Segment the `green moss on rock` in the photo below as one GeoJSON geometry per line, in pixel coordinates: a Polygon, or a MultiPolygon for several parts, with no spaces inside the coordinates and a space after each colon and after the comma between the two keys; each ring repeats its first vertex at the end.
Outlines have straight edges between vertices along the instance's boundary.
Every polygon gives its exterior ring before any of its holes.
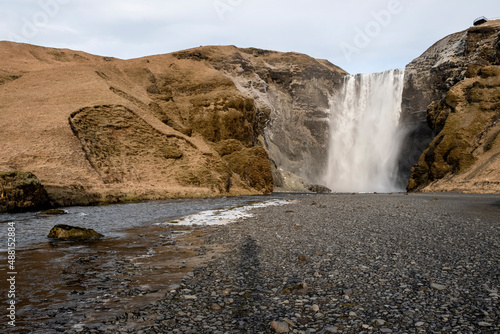
{"type": "Polygon", "coordinates": [[[101,234],[92,229],[83,228],[61,224],[53,227],[49,233],[47,237],[52,239],[65,240],[93,240],[101,238],[105,236],[101,234]]]}
{"type": "Polygon", "coordinates": [[[468,75],[478,74],[477,76],[462,81],[450,89],[443,100],[435,101],[429,106],[427,120],[432,129],[438,134],[421,156],[417,165],[413,167],[407,190],[411,191],[421,189],[433,182],[448,176],[460,175],[475,165],[481,152],[486,152],[491,150],[496,137],[496,133],[489,133],[500,117],[500,66],[488,66],[484,67],[470,66],[468,75]]]}
{"type": "Polygon", "coordinates": [[[8,172],[0,173],[0,212],[11,212],[34,211],[50,207],[50,205],[48,194],[39,180],[34,174],[28,172],[12,171],[8,172]]]}
{"type": "Polygon", "coordinates": [[[227,161],[230,168],[233,172],[239,174],[242,180],[249,186],[265,193],[271,193],[273,190],[273,179],[268,156],[264,148],[259,147],[245,149],[226,156],[223,158],[227,161]]]}

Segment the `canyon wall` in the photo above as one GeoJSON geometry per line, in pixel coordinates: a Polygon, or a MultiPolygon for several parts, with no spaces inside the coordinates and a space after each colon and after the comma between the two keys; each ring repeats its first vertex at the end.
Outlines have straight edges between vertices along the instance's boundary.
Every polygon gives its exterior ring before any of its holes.
{"type": "Polygon", "coordinates": [[[254,49],[241,49],[231,46],[208,46],[167,54],[127,60],[96,56],[73,50],[47,48],[0,41],[0,139],[2,146],[0,157],[0,172],[21,171],[34,173],[45,187],[53,205],[91,204],[101,202],[123,202],[159,198],[267,194],[276,189],[299,190],[317,182],[326,163],[329,98],[345,72],[328,62],[296,53],[284,53],[254,49]]]}
{"type": "Polygon", "coordinates": [[[448,36],[438,42],[406,67],[405,87],[403,93],[403,110],[401,120],[408,134],[400,160],[400,170],[410,172],[407,190],[434,191],[488,192],[500,192],[500,139],[498,135],[500,131],[500,92],[499,88],[500,52],[500,21],[497,20],[448,36]]]}
{"type": "MultiPolygon", "coordinates": [[[[0,173],[24,172],[34,173],[44,187],[52,205],[94,204],[101,202],[124,202],[161,198],[266,194],[276,190],[297,191],[321,188],[328,162],[329,131],[333,97],[342,84],[347,73],[329,62],[296,53],[284,53],[251,48],[243,49],[232,46],[207,46],[166,54],[128,60],[97,56],[78,51],[48,48],[2,41],[0,45],[0,173]]],[[[414,191],[500,192],[500,123],[500,21],[491,21],[444,38],[407,66],[405,73],[400,131],[407,133],[399,159],[399,182],[408,182],[407,190],[414,191]]]]}

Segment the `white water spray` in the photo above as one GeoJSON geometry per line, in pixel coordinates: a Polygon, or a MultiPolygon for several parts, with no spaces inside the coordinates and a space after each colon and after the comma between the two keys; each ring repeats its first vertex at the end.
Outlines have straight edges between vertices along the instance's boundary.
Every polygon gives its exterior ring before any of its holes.
{"type": "Polygon", "coordinates": [[[330,137],[328,168],[325,178],[325,184],[335,192],[394,192],[403,190],[397,184],[397,161],[402,139],[401,131],[397,131],[401,109],[404,70],[391,70],[382,73],[350,75],[346,77],[343,86],[331,100],[330,137]]]}

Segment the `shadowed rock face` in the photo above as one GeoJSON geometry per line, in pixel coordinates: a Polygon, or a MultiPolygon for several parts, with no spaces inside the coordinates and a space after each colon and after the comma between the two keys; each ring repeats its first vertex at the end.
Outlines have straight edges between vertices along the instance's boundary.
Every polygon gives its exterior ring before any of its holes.
{"type": "Polygon", "coordinates": [[[402,121],[407,127],[409,134],[400,162],[401,169],[408,171],[410,166],[415,164],[411,172],[408,190],[498,192],[500,179],[498,168],[497,142],[498,126],[497,122],[500,114],[498,83],[498,69],[500,64],[499,21],[491,21],[486,24],[451,35],[438,42],[406,67],[405,88],[403,94],[403,108],[402,121]]]}
{"type": "Polygon", "coordinates": [[[5,212],[17,212],[37,210],[46,208],[50,205],[48,196],[46,191],[36,176],[31,173],[17,172],[6,172],[4,173],[0,173],[0,213],[5,212]]]}

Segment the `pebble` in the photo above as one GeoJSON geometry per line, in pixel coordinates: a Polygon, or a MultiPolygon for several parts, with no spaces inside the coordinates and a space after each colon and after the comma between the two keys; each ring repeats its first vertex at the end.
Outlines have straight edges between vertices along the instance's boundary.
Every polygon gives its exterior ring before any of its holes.
{"type": "Polygon", "coordinates": [[[498,296],[498,278],[500,274],[500,228],[493,214],[489,215],[469,204],[478,202],[482,197],[453,194],[411,194],[407,196],[392,194],[336,195],[314,196],[315,205],[311,205],[311,196],[293,195],[297,202],[288,206],[252,210],[253,217],[242,220],[237,223],[210,229],[210,233],[203,242],[209,245],[226,245],[224,254],[202,265],[155,303],[138,310],[127,310],[132,316],[113,317],[100,328],[84,328],[83,333],[137,333],[140,329],[145,333],[337,333],[400,333],[433,332],[468,333],[485,331],[500,332],[500,301],[498,296]],[[482,219],[476,224],[469,224],[471,214],[482,219]],[[292,206],[294,212],[285,214],[292,206]],[[435,196],[441,200],[432,201],[435,196]]]}
{"type": "Polygon", "coordinates": [[[290,329],[288,323],[284,322],[274,321],[271,322],[271,327],[275,332],[276,333],[288,333],[290,329]]]}
{"type": "Polygon", "coordinates": [[[439,291],[442,291],[446,289],[446,287],[447,286],[436,283],[431,283],[430,286],[432,288],[439,291]]]}
{"type": "Polygon", "coordinates": [[[194,300],[198,299],[197,296],[191,295],[185,295],[182,297],[186,300],[194,300]]]}
{"type": "Polygon", "coordinates": [[[477,324],[481,327],[491,327],[492,325],[491,323],[485,322],[480,322],[477,324]]]}

